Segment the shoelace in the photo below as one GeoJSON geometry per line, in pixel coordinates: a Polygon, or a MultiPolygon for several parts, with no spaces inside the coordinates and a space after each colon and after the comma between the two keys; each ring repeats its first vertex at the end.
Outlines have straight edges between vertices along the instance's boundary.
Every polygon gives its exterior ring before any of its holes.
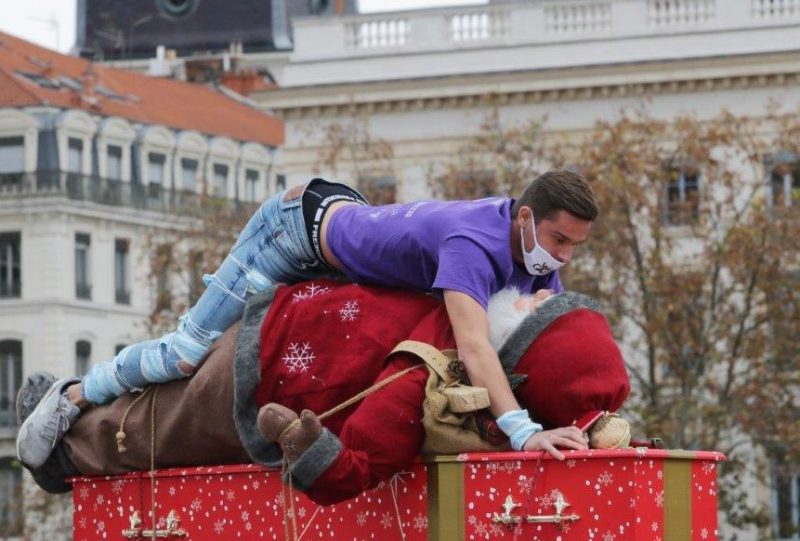
{"type": "Polygon", "coordinates": [[[63,395],[59,400],[56,410],[52,413],[43,430],[45,437],[52,437],[51,449],[54,449],[60,439],[59,435],[64,433],[68,430],[70,423],[67,407],[66,399],[63,395]]]}

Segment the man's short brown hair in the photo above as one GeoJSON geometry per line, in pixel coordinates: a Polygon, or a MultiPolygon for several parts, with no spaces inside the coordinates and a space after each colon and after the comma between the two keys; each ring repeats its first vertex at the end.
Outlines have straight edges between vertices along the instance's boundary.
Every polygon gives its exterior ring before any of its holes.
{"type": "Polygon", "coordinates": [[[550,219],[558,210],[564,210],[581,219],[588,221],[594,221],[598,214],[598,210],[594,194],[590,186],[584,177],[577,173],[565,170],[548,171],[534,179],[515,202],[512,208],[512,215],[516,217],[520,208],[525,205],[532,209],[535,222],[539,223],[541,219],[550,219]]]}

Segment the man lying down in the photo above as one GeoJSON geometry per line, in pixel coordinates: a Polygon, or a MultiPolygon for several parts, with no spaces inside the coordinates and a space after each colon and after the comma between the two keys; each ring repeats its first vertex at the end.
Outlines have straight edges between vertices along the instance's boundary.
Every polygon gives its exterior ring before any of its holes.
{"type": "MultiPolygon", "coordinates": [[[[320,280],[275,288],[251,299],[241,322],[221,336],[194,377],[153,387],[146,397],[134,392],[83,413],[42,467],[31,471],[39,486],[52,493],[71,490],[66,478],[80,474],[111,474],[150,469],[152,428],[156,434],[154,460],[155,468],[252,462],[279,467],[285,458],[293,485],[319,504],[332,504],[355,496],[408,467],[421,452],[442,452],[442,437],[425,439],[426,387],[431,373],[417,354],[405,351],[392,352],[398,344],[412,341],[443,350],[454,349],[455,343],[444,304],[428,294],[320,280]],[[380,381],[415,365],[419,365],[350,406],[320,420],[320,416],[380,381]],[[151,426],[150,411],[155,406],[155,425],[151,426]]],[[[533,435],[538,448],[563,459],[561,449],[586,449],[586,436],[574,423],[601,411],[617,411],[629,393],[629,381],[620,352],[596,301],[577,293],[521,295],[515,290],[504,290],[492,297],[488,308],[491,338],[518,399],[542,429],[533,435]]],[[[38,372],[25,380],[17,399],[20,422],[32,411],[56,377],[38,372]]],[[[455,427],[453,441],[443,443],[447,453],[509,448],[508,443],[492,437],[493,444],[476,437],[464,425],[455,427]],[[473,435],[461,439],[459,432],[473,435]]]]}

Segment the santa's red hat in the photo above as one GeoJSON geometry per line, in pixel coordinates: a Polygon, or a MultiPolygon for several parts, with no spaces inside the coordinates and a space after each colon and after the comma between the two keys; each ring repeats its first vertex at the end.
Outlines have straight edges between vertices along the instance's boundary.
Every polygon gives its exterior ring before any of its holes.
{"type": "Polygon", "coordinates": [[[630,384],[623,358],[606,319],[596,301],[580,293],[566,292],[552,297],[524,320],[508,339],[499,352],[500,359],[511,381],[515,394],[522,405],[528,409],[532,419],[548,428],[567,426],[597,412],[618,410],[629,394],[630,384]]]}

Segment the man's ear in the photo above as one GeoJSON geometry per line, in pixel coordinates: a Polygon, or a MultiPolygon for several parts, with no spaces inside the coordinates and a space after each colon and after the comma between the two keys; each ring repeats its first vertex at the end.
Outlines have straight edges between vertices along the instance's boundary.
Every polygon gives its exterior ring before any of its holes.
{"type": "Polygon", "coordinates": [[[530,207],[522,205],[518,211],[517,216],[517,222],[520,227],[526,226],[533,218],[532,210],[530,207]]]}

